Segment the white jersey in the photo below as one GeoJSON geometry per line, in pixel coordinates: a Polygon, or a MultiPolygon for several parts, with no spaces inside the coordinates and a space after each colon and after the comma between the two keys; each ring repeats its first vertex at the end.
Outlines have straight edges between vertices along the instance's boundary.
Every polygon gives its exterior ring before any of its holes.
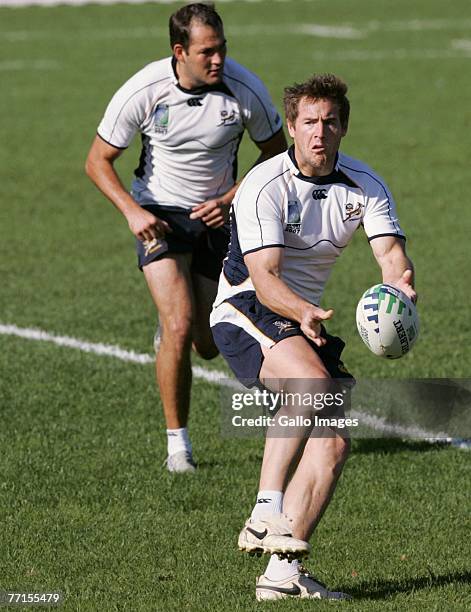
{"type": "Polygon", "coordinates": [[[127,148],[138,131],[142,136],[142,151],[132,188],[133,197],[140,203],[150,203],[188,209],[210,198],[226,193],[235,183],[237,171],[237,152],[245,127],[255,142],[267,141],[282,128],[282,122],[263,83],[252,73],[231,59],[226,59],[222,83],[187,91],[179,85],[175,69],[175,59],[170,57],[149,64],[127,81],[114,95],[97,130],[103,140],[117,148],[127,148]]]}
{"type": "Polygon", "coordinates": [[[296,165],[293,147],[252,169],[241,184],[234,199],[231,222],[231,238],[229,252],[224,262],[211,320],[212,325],[227,319],[227,313],[233,313],[234,309],[217,308],[227,299],[242,292],[255,290],[243,258],[246,254],[270,247],[280,247],[284,249],[281,277],[292,290],[312,304],[319,304],[323,291],[336,259],[343,251],[358,228],[362,225],[369,240],[386,235],[404,237],[398,222],[394,201],[385,183],[364,163],[339,153],[333,172],[325,177],[305,177],[296,165]]]}

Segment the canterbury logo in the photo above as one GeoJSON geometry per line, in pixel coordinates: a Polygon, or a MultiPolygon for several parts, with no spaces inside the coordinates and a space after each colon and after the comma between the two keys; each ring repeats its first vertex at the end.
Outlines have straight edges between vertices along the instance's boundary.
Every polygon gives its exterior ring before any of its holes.
{"type": "Polygon", "coordinates": [[[318,200],[322,199],[326,199],[327,197],[326,189],[317,189],[319,190],[314,190],[312,194],[313,199],[318,200]]]}
{"type": "Polygon", "coordinates": [[[270,503],[272,500],[268,498],[261,498],[257,500],[257,503],[270,503]]]}
{"type": "Polygon", "coordinates": [[[195,107],[197,106],[201,107],[203,98],[189,98],[191,99],[187,100],[187,104],[191,107],[195,107]]]}

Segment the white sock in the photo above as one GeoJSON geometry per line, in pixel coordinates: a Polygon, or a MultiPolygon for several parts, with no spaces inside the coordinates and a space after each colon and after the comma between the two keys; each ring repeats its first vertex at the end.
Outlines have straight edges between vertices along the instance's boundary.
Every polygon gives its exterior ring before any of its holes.
{"type": "Polygon", "coordinates": [[[167,447],[169,456],[181,451],[186,451],[191,452],[192,448],[188,433],[187,427],[176,429],[167,429],[167,447]]]}
{"type": "Polygon", "coordinates": [[[264,515],[278,514],[282,512],[283,492],[279,491],[265,490],[260,490],[257,495],[257,501],[253,509],[251,516],[253,520],[259,519],[264,515]]]}
{"type": "Polygon", "coordinates": [[[276,581],[280,581],[299,574],[299,561],[295,559],[289,563],[287,559],[280,560],[276,554],[271,555],[270,559],[264,574],[269,580],[276,581]]]}

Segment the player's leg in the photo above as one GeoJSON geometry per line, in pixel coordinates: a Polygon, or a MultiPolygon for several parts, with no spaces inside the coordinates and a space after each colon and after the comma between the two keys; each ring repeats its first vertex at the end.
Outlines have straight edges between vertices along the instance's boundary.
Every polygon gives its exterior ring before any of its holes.
{"type": "Polygon", "coordinates": [[[283,503],[283,511],[293,519],[293,536],[308,541],[320,520],[332,497],[338,480],[350,449],[350,441],[329,430],[324,432],[325,436],[320,432],[314,437],[309,438],[305,446],[300,460],[284,494],[283,503]]]}
{"type": "MultiPolygon", "coordinates": [[[[191,449],[186,428],[188,420],[191,385],[191,361],[190,357],[193,319],[193,300],[190,269],[191,254],[168,254],[167,256],[145,265],[143,271],[152,297],[159,313],[159,323],[162,333],[160,348],[156,357],[156,372],[168,433],[168,442],[169,458],[187,459],[186,463],[191,464],[191,449]]],[[[190,469],[191,465],[175,465],[172,470],[172,459],[168,464],[170,471],[185,471],[190,469]]]]}
{"type": "Polygon", "coordinates": [[[212,359],[217,356],[219,352],[214,342],[213,336],[209,324],[209,318],[214,300],[217,292],[217,281],[211,279],[199,273],[192,272],[192,283],[194,299],[194,310],[192,335],[193,341],[193,348],[198,355],[204,359],[212,359]]]}
{"type": "MultiPolygon", "coordinates": [[[[283,513],[292,520],[292,534],[295,539],[307,542],[331,499],[335,486],[348,453],[348,442],[329,431],[327,436],[307,438],[279,437],[267,437],[261,473],[259,498],[265,496],[264,489],[279,491],[283,513]]],[[[315,381],[311,393],[317,393],[324,385],[327,392],[331,384],[330,376],[322,360],[303,337],[298,336],[284,340],[271,349],[263,349],[265,359],[260,373],[266,383],[281,378],[287,391],[305,390],[310,381],[315,381]]],[[[272,555],[264,574],[257,579],[256,596],[258,600],[270,600],[293,596],[311,598],[348,599],[349,595],[328,590],[303,568],[296,559],[290,563],[288,559],[272,555]]]]}
{"type": "MultiPolygon", "coordinates": [[[[260,549],[266,552],[293,553],[293,556],[302,556],[309,553],[307,540],[296,535],[298,529],[292,518],[284,509],[283,496],[290,474],[295,470],[306,443],[305,434],[298,437],[291,435],[277,437],[268,435],[266,439],[257,501],[251,515],[239,537],[239,549],[251,551],[260,549]],[[264,518],[278,513],[282,510],[290,518],[290,524],[285,526],[285,532],[293,535],[292,540],[272,539],[268,540],[264,538],[257,543],[257,534],[265,533],[264,518]]],[[[277,380],[283,379],[285,392],[297,393],[300,384],[310,380],[328,381],[330,377],[321,359],[302,336],[292,336],[281,341],[271,348],[262,347],[264,358],[260,372],[260,378],[267,388],[276,391],[277,380]],[[292,385],[298,379],[299,385],[292,385]]],[[[267,532],[270,535],[270,526],[266,526],[267,532]]]]}
{"type": "Polygon", "coordinates": [[[219,279],[224,259],[226,255],[230,235],[228,227],[224,226],[216,229],[208,228],[199,236],[193,251],[192,270],[192,281],[194,300],[193,349],[204,359],[212,359],[217,356],[219,352],[214,341],[209,323],[209,319],[213,303],[216,297],[219,279]]]}
{"type": "MultiPolygon", "coordinates": [[[[267,437],[266,441],[260,481],[260,490],[272,490],[285,491],[283,502],[283,510],[293,521],[293,535],[302,540],[308,541],[315,527],[319,521],[333,494],[337,481],[349,452],[349,441],[328,429],[314,431],[314,436],[307,439],[292,437],[267,437]],[[291,479],[286,489],[289,476],[291,479]]],[[[267,382],[281,378],[285,380],[285,391],[300,391],[299,384],[306,390],[312,380],[315,385],[311,393],[328,392],[330,387],[330,376],[322,360],[302,336],[297,336],[292,338],[287,338],[270,349],[262,348],[265,357],[260,374],[267,382]]]]}

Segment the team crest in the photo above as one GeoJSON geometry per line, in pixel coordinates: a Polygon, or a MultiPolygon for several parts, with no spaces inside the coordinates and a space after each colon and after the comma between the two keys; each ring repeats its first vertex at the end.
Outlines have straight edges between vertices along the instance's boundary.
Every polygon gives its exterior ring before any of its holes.
{"type": "Polygon", "coordinates": [[[291,321],[283,320],[285,321],[279,320],[278,320],[273,323],[275,327],[279,328],[278,329],[278,335],[281,335],[283,332],[288,331],[294,329],[294,325],[291,321]]]}
{"type": "Polygon", "coordinates": [[[156,238],[155,238],[151,240],[144,240],[143,244],[145,251],[145,257],[148,257],[148,255],[153,254],[164,246],[163,243],[156,238]]]}
{"type": "Polygon", "coordinates": [[[168,130],[169,116],[169,106],[165,104],[158,104],[153,113],[154,131],[158,133],[166,134],[168,130]]]}
{"type": "Polygon", "coordinates": [[[343,220],[343,222],[360,219],[362,215],[362,203],[356,203],[355,205],[351,203],[347,203],[345,206],[345,217],[343,220]]]}
{"type": "Polygon", "coordinates": [[[299,202],[296,200],[288,200],[288,216],[286,228],[286,231],[292,233],[299,234],[301,230],[301,211],[299,202]]]}
{"type": "Polygon", "coordinates": [[[230,126],[239,123],[239,114],[234,109],[230,112],[226,110],[220,110],[220,122],[217,126],[230,126]]]}

